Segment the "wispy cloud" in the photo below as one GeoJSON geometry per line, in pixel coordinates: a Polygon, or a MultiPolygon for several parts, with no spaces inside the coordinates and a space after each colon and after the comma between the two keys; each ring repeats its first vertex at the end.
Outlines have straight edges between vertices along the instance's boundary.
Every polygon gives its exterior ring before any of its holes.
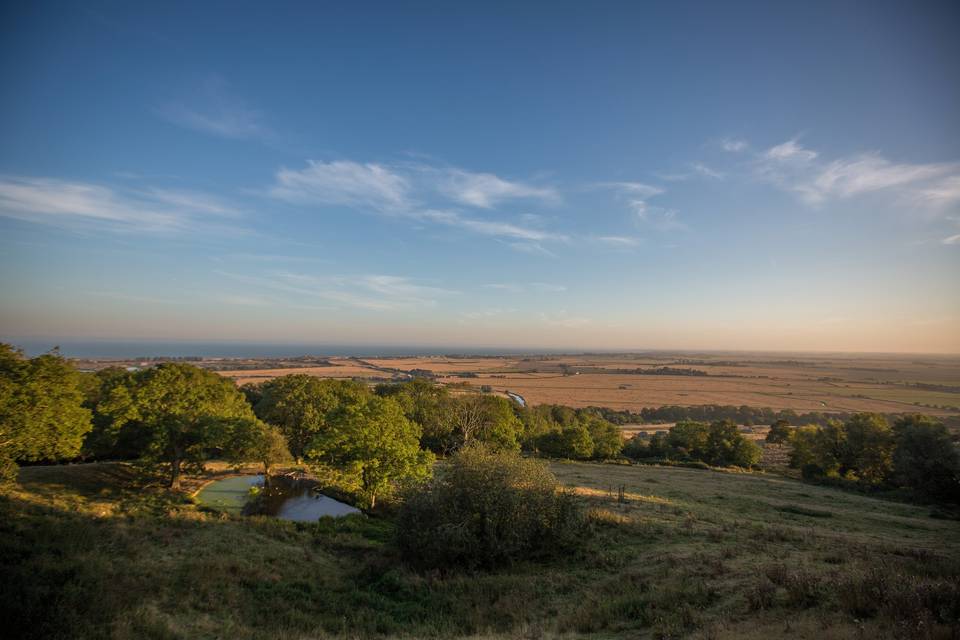
{"type": "Polygon", "coordinates": [[[764,154],[768,159],[780,161],[791,161],[808,162],[813,160],[818,156],[817,152],[805,148],[801,146],[796,138],[784,142],[768,149],[764,154]]]}
{"type": "Polygon", "coordinates": [[[833,199],[845,199],[881,191],[891,193],[905,205],[938,208],[960,201],[960,163],[937,163],[917,164],[892,162],[877,152],[859,154],[826,162],[822,161],[818,152],[802,147],[795,138],[768,149],[756,158],[756,171],[760,177],[798,195],[809,204],[817,205],[833,199]]]}
{"type": "Polygon", "coordinates": [[[406,310],[436,306],[438,299],[458,295],[458,291],[422,284],[406,277],[378,274],[356,275],[317,275],[283,271],[255,275],[241,274],[224,271],[215,271],[218,275],[281,295],[286,294],[288,303],[300,305],[316,300],[342,307],[374,311],[406,310]]]}
{"type": "Polygon", "coordinates": [[[700,162],[691,164],[691,168],[698,174],[715,179],[720,179],[724,178],[724,174],[700,162]]]}
{"type": "MultiPolygon", "coordinates": [[[[637,222],[660,231],[670,231],[687,229],[687,225],[681,221],[676,210],[653,205],[648,202],[650,198],[665,194],[666,190],[660,187],[634,182],[608,182],[601,185],[614,189],[620,198],[633,213],[637,222]]],[[[606,236],[610,238],[615,236],[606,236]]]]}
{"type": "Polygon", "coordinates": [[[720,145],[723,150],[727,152],[734,153],[745,151],[749,146],[745,140],[734,138],[725,138],[720,141],[720,145]]]}
{"type": "Polygon", "coordinates": [[[960,234],[956,234],[942,239],[942,244],[947,245],[960,245],[960,234]]]}
{"type": "Polygon", "coordinates": [[[247,106],[238,98],[232,95],[225,80],[217,75],[207,79],[192,102],[177,101],[168,103],[156,109],[156,113],[168,121],[179,126],[204,133],[231,139],[269,139],[273,137],[271,130],[264,124],[262,113],[247,106]]]}
{"type": "Polygon", "coordinates": [[[665,189],[656,186],[638,182],[603,182],[596,185],[600,187],[610,188],[625,194],[641,198],[648,198],[665,193],[665,189]]]}
{"type": "Polygon", "coordinates": [[[202,214],[208,214],[232,217],[240,215],[240,211],[235,207],[214,196],[191,191],[182,191],[153,188],[146,192],[147,197],[154,199],[159,202],[167,204],[179,210],[189,211],[202,214]]]}
{"type": "Polygon", "coordinates": [[[960,175],[953,175],[942,180],[936,183],[919,189],[917,193],[918,198],[923,202],[935,208],[941,208],[956,202],[960,202],[960,175]]]}
{"type": "Polygon", "coordinates": [[[410,183],[406,178],[381,165],[373,163],[363,164],[343,160],[328,162],[308,161],[308,166],[302,170],[282,169],[276,174],[276,183],[268,192],[275,198],[298,204],[343,205],[368,208],[381,213],[406,213],[413,204],[409,201],[410,183]]]}
{"type": "Polygon", "coordinates": [[[593,238],[595,242],[615,248],[633,248],[639,246],[643,239],[631,236],[598,236],[593,238]]]}
{"type": "MultiPolygon", "coordinates": [[[[808,195],[817,201],[833,196],[848,197],[870,192],[924,183],[951,173],[960,172],[960,164],[894,164],[877,154],[865,154],[849,159],[835,160],[827,165],[813,180],[808,195]]],[[[924,187],[920,192],[938,194],[940,199],[956,197],[958,193],[955,188],[958,175],[948,178],[953,185],[934,184],[924,187]]]]}
{"type": "MultiPolygon", "coordinates": [[[[560,202],[559,193],[552,187],[541,187],[515,181],[506,180],[490,173],[475,173],[457,169],[439,170],[443,176],[437,186],[440,191],[455,201],[463,204],[481,208],[491,208],[504,201],[516,199],[534,199],[550,203],[560,202]]],[[[430,174],[438,170],[430,169],[430,174]]]]}
{"type": "Polygon", "coordinates": [[[411,216],[420,219],[428,220],[449,226],[461,228],[478,234],[499,237],[538,242],[546,240],[553,240],[564,241],[568,239],[565,235],[553,233],[529,227],[525,227],[506,222],[477,219],[464,216],[454,211],[437,211],[430,210],[411,213],[411,216]]]}
{"type": "Polygon", "coordinates": [[[18,177],[0,176],[0,215],[29,221],[68,227],[89,225],[121,231],[152,232],[175,232],[212,229],[242,231],[234,225],[229,227],[210,218],[236,217],[241,214],[236,208],[215,197],[200,193],[165,189],[131,190],[119,190],[108,186],[49,178],[18,177]]]}
{"type": "Polygon", "coordinates": [[[328,162],[309,161],[307,167],[301,170],[281,169],[277,174],[275,184],[267,191],[272,197],[299,205],[347,206],[363,212],[394,216],[456,228],[475,234],[517,241],[509,245],[521,250],[546,251],[541,243],[548,241],[567,241],[566,235],[542,229],[536,225],[543,221],[539,216],[527,214],[519,216],[519,222],[476,217],[450,206],[450,201],[488,210],[506,199],[531,198],[555,202],[559,197],[554,190],[508,181],[491,174],[472,173],[458,169],[429,167],[423,164],[390,166],[374,163],[363,164],[346,160],[328,162]]]}
{"type": "Polygon", "coordinates": [[[506,242],[505,244],[512,249],[518,252],[552,258],[556,258],[558,257],[557,253],[547,248],[542,244],[538,242],[506,242]]]}
{"type": "Polygon", "coordinates": [[[679,215],[676,210],[655,206],[650,206],[646,201],[638,200],[632,200],[627,204],[633,211],[637,219],[641,224],[649,226],[660,231],[665,231],[684,230],[688,228],[686,224],[679,219],[679,215]]]}

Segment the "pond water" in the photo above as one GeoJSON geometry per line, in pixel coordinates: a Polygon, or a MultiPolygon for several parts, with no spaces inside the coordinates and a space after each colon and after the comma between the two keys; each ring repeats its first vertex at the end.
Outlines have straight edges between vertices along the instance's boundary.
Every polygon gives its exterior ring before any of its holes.
{"type": "Polygon", "coordinates": [[[236,515],[268,515],[284,520],[304,522],[315,521],[323,516],[341,516],[361,512],[356,508],[319,493],[312,482],[273,477],[270,488],[262,488],[258,499],[252,502],[251,487],[263,487],[264,480],[262,475],[232,477],[211,483],[197,494],[197,501],[204,506],[236,515]]]}
{"type": "Polygon", "coordinates": [[[257,475],[253,476],[236,476],[213,482],[205,486],[196,496],[198,502],[203,506],[235,515],[242,515],[245,507],[251,498],[250,487],[263,485],[263,475],[257,475]]]}

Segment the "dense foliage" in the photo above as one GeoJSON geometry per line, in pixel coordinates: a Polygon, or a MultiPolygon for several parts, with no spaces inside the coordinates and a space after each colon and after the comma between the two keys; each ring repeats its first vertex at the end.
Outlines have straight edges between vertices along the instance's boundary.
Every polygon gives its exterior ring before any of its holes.
{"type": "Polygon", "coordinates": [[[322,431],[313,439],[307,454],[317,465],[324,465],[340,473],[340,479],[353,485],[367,507],[374,508],[378,496],[389,492],[398,482],[424,479],[430,474],[434,457],[431,453],[420,448],[420,426],[406,418],[399,403],[395,399],[370,396],[359,402],[344,404],[332,414],[329,428],[322,431]]]}
{"type": "Polygon", "coordinates": [[[356,382],[321,378],[304,374],[293,374],[280,377],[264,383],[259,390],[259,399],[253,407],[258,417],[278,427],[286,439],[291,452],[297,460],[302,459],[316,436],[324,431],[327,426],[329,416],[343,405],[361,402],[369,393],[365,385],[356,382]]]}
{"type": "Polygon", "coordinates": [[[622,438],[619,428],[607,421],[595,410],[577,409],[556,405],[539,405],[535,407],[521,407],[503,397],[468,393],[453,396],[447,388],[425,380],[414,380],[406,383],[378,385],[376,391],[380,396],[396,398],[401,404],[408,418],[423,427],[422,445],[440,455],[450,454],[467,445],[478,442],[504,450],[521,450],[553,457],[576,459],[606,459],[620,457],[622,438]]]}
{"type": "Polygon", "coordinates": [[[82,378],[79,373],[56,352],[29,359],[10,345],[0,343],[0,483],[15,479],[17,461],[50,461],[72,458],[80,453],[84,437],[91,429],[91,412],[83,406],[82,378]]]}
{"type": "Polygon", "coordinates": [[[741,434],[737,425],[730,420],[721,420],[709,424],[692,421],[678,422],[666,435],[656,434],[647,441],[638,437],[633,438],[625,449],[625,454],[634,459],[652,458],[687,462],[694,461],[716,466],[730,466],[751,467],[760,461],[761,451],[758,445],[741,434]]]}
{"type": "Polygon", "coordinates": [[[524,449],[553,457],[583,460],[590,459],[609,459],[619,457],[623,446],[623,441],[620,429],[600,416],[596,411],[585,409],[572,409],[568,407],[556,405],[539,405],[535,407],[527,407],[520,411],[520,416],[525,426],[524,449]]]}
{"type": "Polygon", "coordinates": [[[605,419],[617,425],[640,423],[673,423],[686,421],[711,422],[722,420],[729,420],[742,425],[769,425],[781,420],[789,424],[813,424],[824,425],[832,419],[846,419],[850,414],[816,412],[798,413],[790,409],[777,410],[769,407],[756,407],[744,405],[708,405],[686,406],[667,405],[658,407],[645,407],[638,411],[618,410],[601,407],[590,407],[605,419]]]}
{"type": "Polygon", "coordinates": [[[562,491],[556,478],[542,462],[523,458],[513,452],[492,449],[481,444],[463,448],[451,458],[429,483],[412,488],[405,497],[397,521],[398,543],[405,558],[415,566],[435,568],[488,568],[558,552],[571,547],[582,537],[584,519],[573,496],[562,491]]]}
{"type": "Polygon", "coordinates": [[[791,446],[790,464],[809,479],[829,479],[866,487],[907,487],[928,498],[960,501],[960,455],[945,426],[926,416],[912,415],[900,417],[891,428],[884,416],[862,412],[851,417],[846,422],[832,421],[824,426],[806,426],[793,429],[789,437],[791,446]]]}
{"type": "Polygon", "coordinates": [[[146,436],[146,445],[141,454],[144,459],[170,465],[170,487],[179,489],[181,469],[184,464],[198,464],[211,457],[217,450],[228,446],[238,424],[254,422],[255,416],[244,396],[231,381],[216,374],[185,363],[167,363],[135,373],[123,384],[114,386],[98,405],[98,413],[109,419],[114,433],[130,425],[146,436]]]}

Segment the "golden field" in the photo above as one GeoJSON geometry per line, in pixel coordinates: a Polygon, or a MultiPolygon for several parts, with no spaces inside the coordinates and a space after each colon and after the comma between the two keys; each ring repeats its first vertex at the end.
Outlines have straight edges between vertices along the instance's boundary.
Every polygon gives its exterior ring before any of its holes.
{"type": "Polygon", "coordinates": [[[896,413],[914,410],[936,415],[960,415],[960,356],[812,354],[689,354],[654,353],[626,355],[513,356],[479,357],[327,358],[328,366],[229,369],[222,361],[219,373],[241,384],[263,381],[293,372],[325,377],[376,380],[407,379],[411,372],[432,374],[440,383],[477,388],[488,386],[496,393],[515,392],[531,404],[552,403],[576,407],[595,406],[632,410],[667,405],[742,405],[806,411],[841,412],[868,411],[896,413]],[[662,366],[674,370],[694,370],[707,375],[649,374],[662,366]]]}

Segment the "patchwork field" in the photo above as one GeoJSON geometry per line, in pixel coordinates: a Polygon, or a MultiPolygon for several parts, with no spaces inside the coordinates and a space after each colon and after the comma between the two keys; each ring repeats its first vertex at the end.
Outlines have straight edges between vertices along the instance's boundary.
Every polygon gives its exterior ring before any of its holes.
{"type": "MultiPolygon", "coordinates": [[[[533,356],[437,356],[382,358],[308,357],[285,359],[221,359],[195,362],[241,384],[261,382],[294,372],[329,378],[356,378],[370,381],[403,380],[418,376],[434,379],[442,383],[503,394],[509,391],[519,394],[530,404],[553,403],[577,407],[592,405],[631,410],[668,405],[688,406],[714,404],[829,412],[875,411],[889,413],[916,411],[943,416],[960,415],[960,356],[839,354],[681,353],[656,352],[639,354],[604,354],[533,356]]],[[[138,366],[138,362],[78,362],[78,366],[94,369],[113,364],[138,366]]]]}

